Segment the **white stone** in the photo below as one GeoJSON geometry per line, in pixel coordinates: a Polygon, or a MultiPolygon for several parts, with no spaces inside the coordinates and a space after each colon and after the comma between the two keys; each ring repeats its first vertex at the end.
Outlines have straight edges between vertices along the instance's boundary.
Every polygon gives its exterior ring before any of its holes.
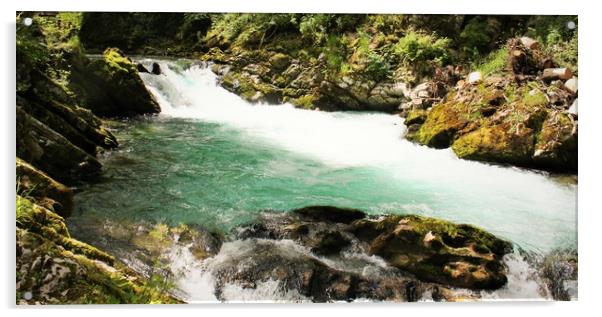
{"type": "Polygon", "coordinates": [[[481,82],[483,78],[482,75],[482,73],[478,71],[474,72],[472,72],[468,75],[467,80],[467,82],[471,84],[475,84],[481,82]]]}
{"type": "Polygon", "coordinates": [[[568,110],[568,113],[576,115],[578,115],[578,100],[576,99],[573,103],[568,110]]]}
{"type": "Polygon", "coordinates": [[[578,84],[577,77],[572,77],[572,78],[566,81],[564,85],[565,88],[573,93],[577,93],[578,89],[578,84]]]}

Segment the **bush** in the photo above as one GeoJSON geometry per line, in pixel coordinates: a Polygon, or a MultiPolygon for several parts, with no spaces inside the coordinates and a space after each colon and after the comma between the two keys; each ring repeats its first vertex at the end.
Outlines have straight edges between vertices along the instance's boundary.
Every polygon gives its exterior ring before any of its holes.
{"type": "Polygon", "coordinates": [[[411,31],[401,38],[394,48],[394,52],[400,57],[401,61],[407,65],[411,63],[433,61],[438,65],[444,65],[450,62],[450,56],[449,52],[450,40],[446,38],[438,38],[434,35],[429,35],[411,31]]]}

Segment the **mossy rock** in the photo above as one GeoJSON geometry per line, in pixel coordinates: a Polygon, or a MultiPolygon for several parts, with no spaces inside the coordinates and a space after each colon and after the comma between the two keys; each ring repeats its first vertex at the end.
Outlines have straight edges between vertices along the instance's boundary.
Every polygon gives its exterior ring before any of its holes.
{"type": "Polygon", "coordinates": [[[559,170],[577,171],[578,156],[577,135],[577,122],[572,119],[568,114],[558,111],[554,111],[544,121],[538,134],[533,157],[535,163],[543,167],[559,170]]]}
{"type": "Polygon", "coordinates": [[[416,141],[427,146],[440,149],[449,147],[452,144],[457,132],[467,126],[470,121],[464,115],[463,109],[467,107],[462,104],[456,104],[453,100],[433,106],[427,116],[417,133],[412,135],[412,140],[416,141]]]}
{"type": "Polygon", "coordinates": [[[148,282],[133,274],[111,256],[95,247],[71,238],[62,217],[22,196],[16,196],[17,283],[16,287],[18,304],[29,304],[40,303],[47,304],[92,303],[96,304],[117,303],[176,303],[180,301],[167,294],[166,290],[148,282]],[[24,299],[25,291],[31,293],[31,298],[24,299]]]}
{"type": "Polygon", "coordinates": [[[442,220],[418,216],[404,216],[390,215],[377,220],[371,219],[363,219],[355,221],[352,225],[351,231],[361,240],[367,242],[370,246],[370,253],[383,257],[389,264],[416,275],[419,279],[451,286],[473,289],[496,289],[502,287],[506,282],[505,269],[501,262],[501,257],[512,250],[512,245],[479,228],[470,225],[456,224],[442,220]]]}
{"type": "Polygon", "coordinates": [[[33,166],[43,171],[53,178],[63,183],[68,184],[74,183],[82,179],[95,177],[100,173],[101,165],[96,158],[73,144],[63,136],[26,113],[19,105],[16,109],[16,135],[17,145],[16,152],[17,156],[28,162],[33,166]]]}
{"type": "Polygon", "coordinates": [[[18,190],[17,194],[25,194],[42,201],[48,198],[52,200],[51,205],[54,211],[62,217],[67,217],[72,213],[73,207],[73,193],[71,189],[56,181],[46,174],[17,157],[16,160],[16,173],[18,190]]]}
{"type": "Polygon", "coordinates": [[[83,97],[83,104],[97,115],[104,116],[123,116],[158,113],[160,108],[157,102],[146,88],[138,73],[136,65],[117,48],[108,48],[101,59],[93,60],[83,65],[78,65],[72,69],[71,80],[70,84],[77,93],[83,97]]]}
{"type": "Polygon", "coordinates": [[[425,110],[416,108],[409,111],[404,121],[405,125],[409,126],[415,124],[423,124],[428,116],[428,112],[425,110]]]}
{"type": "Polygon", "coordinates": [[[453,143],[452,148],[454,152],[459,158],[482,161],[515,164],[513,165],[527,166],[531,164],[531,159],[534,149],[534,134],[532,129],[524,126],[512,126],[508,124],[501,124],[493,126],[484,126],[476,130],[461,136],[453,143]]]}

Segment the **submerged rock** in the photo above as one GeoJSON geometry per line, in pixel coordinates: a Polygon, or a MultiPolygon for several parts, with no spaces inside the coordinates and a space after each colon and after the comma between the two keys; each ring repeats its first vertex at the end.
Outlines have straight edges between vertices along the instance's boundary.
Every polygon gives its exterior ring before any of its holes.
{"type": "Polygon", "coordinates": [[[123,116],[156,113],[160,112],[160,108],[157,102],[146,88],[138,73],[137,66],[118,49],[109,47],[103,54],[103,58],[76,64],[72,69],[71,80],[70,84],[77,93],[82,96],[84,105],[93,111],[96,115],[105,116],[123,116]]]}

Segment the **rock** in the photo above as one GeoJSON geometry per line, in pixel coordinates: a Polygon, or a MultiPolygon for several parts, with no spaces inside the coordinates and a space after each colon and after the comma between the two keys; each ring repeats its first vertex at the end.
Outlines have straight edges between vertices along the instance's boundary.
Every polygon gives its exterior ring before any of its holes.
{"type": "Polygon", "coordinates": [[[319,243],[314,247],[310,250],[315,253],[319,255],[329,255],[338,253],[344,248],[350,245],[351,243],[349,239],[343,236],[340,232],[336,231],[320,233],[319,243]]]}
{"type": "Polygon", "coordinates": [[[437,219],[415,216],[402,216],[390,215],[377,220],[369,219],[364,219],[353,222],[351,231],[360,239],[370,245],[370,253],[383,257],[389,264],[416,275],[419,279],[457,287],[473,289],[498,289],[507,283],[504,266],[501,262],[501,257],[512,250],[512,245],[478,228],[468,225],[458,225],[437,219]]]}
{"type": "Polygon", "coordinates": [[[276,53],[269,58],[269,62],[272,67],[275,71],[282,71],[286,69],[289,65],[291,60],[289,56],[285,54],[281,53],[276,53]]]}
{"type": "Polygon", "coordinates": [[[564,170],[577,171],[578,157],[577,122],[573,120],[569,114],[558,111],[552,111],[543,123],[540,131],[538,135],[534,150],[533,159],[538,165],[552,169],[559,170],[564,170]]]}
{"type": "Polygon", "coordinates": [[[406,135],[406,138],[434,148],[448,148],[453,142],[457,132],[461,130],[468,125],[469,121],[465,117],[465,105],[454,101],[450,101],[433,106],[427,116],[423,124],[417,133],[406,135]]]}
{"type": "Polygon", "coordinates": [[[569,108],[567,112],[576,116],[578,115],[578,101],[576,98],[575,100],[569,108]]]}
{"type": "Polygon", "coordinates": [[[137,63],[136,67],[138,71],[138,72],[143,73],[150,73],[146,67],[140,63],[137,63]]]}
{"type": "Polygon", "coordinates": [[[314,221],[324,221],[336,223],[349,223],[355,220],[360,219],[365,217],[365,213],[359,210],[355,209],[334,207],[330,206],[311,206],[293,210],[292,212],[300,215],[302,219],[314,221]]]}
{"type": "Polygon", "coordinates": [[[18,189],[17,194],[24,195],[25,193],[39,201],[49,198],[52,200],[51,204],[52,210],[62,217],[67,217],[71,215],[73,208],[73,193],[71,189],[53,179],[46,174],[40,171],[26,162],[17,157],[16,160],[16,173],[18,189]]]}
{"type": "Polygon", "coordinates": [[[70,184],[80,180],[96,176],[100,173],[101,165],[97,159],[74,145],[61,135],[23,111],[21,107],[17,106],[16,110],[17,130],[16,134],[17,156],[46,173],[51,177],[63,183],[70,184]]]}
{"type": "Polygon", "coordinates": [[[102,59],[90,61],[81,65],[73,65],[70,86],[83,98],[84,106],[92,110],[96,115],[105,116],[124,116],[154,113],[158,113],[160,108],[157,102],[146,88],[139,75],[136,67],[129,58],[125,57],[121,51],[115,48],[110,48],[104,51],[102,59]]]}
{"type": "Polygon", "coordinates": [[[564,83],[564,87],[572,93],[574,94],[577,93],[578,90],[578,86],[577,77],[572,77],[572,78],[568,80],[564,83]]]}
{"type": "Polygon", "coordinates": [[[422,109],[413,109],[408,112],[408,113],[404,123],[405,125],[410,126],[416,124],[423,124],[425,121],[427,117],[428,112],[426,110],[422,109]]]}
{"type": "Polygon", "coordinates": [[[566,80],[570,79],[573,75],[572,71],[568,68],[546,68],[548,69],[544,69],[542,76],[543,80],[547,80],[549,81],[557,79],[566,80]]]}
{"type": "Polygon", "coordinates": [[[470,84],[475,84],[480,83],[483,79],[482,73],[478,71],[474,71],[476,72],[471,72],[467,77],[466,81],[470,84]]]}
{"type": "Polygon", "coordinates": [[[525,37],[521,37],[520,40],[524,47],[531,50],[538,50],[541,48],[541,44],[537,41],[529,37],[523,36],[525,37]]]}
{"type": "Polygon", "coordinates": [[[159,75],[163,73],[162,72],[159,64],[155,62],[153,62],[152,67],[151,73],[155,75],[159,75]]]}
{"type": "Polygon", "coordinates": [[[82,304],[91,302],[99,304],[104,303],[178,303],[179,301],[166,293],[162,289],[142,281],[141,277],[117,264],[115,259],[101,250],[71,238],[62,218],[50,210],[35,204],[21,196],[17,196],[16,205],[17,212],[16,219],[16,270],[17,274],[16,287],[18,304],[82,304]],[[24,296],[27,291],[32,296],[24,296]]]}
{"type": "Polygon", "coordinates": [[[460,136],[452,145],[452,149],[459,158],[482,161],[492,162],[507,163],[522,166],[528,166],[531,162],[531,157],[534,150],[533,146],[534,140],[533,130],[526,127],[520,129],[511,127],[508,123],[492,126],[484,126],[472,132],[460,136]]]}

